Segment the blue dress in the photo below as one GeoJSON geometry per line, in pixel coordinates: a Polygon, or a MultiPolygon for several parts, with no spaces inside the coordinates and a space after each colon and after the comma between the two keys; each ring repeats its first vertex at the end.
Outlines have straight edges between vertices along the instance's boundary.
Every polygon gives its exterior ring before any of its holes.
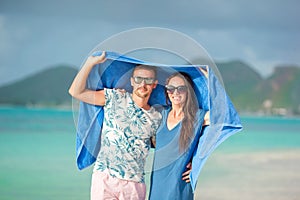
{"type": "MultiPolygon", "coordinates": [[[[191,153],[189,148],[184,152],[180,152],[179,147],[179,139],[181,126],[181,122],[179,123],[173,128],[170,131],[167,126],[167,117],[170,109],[161,111],[163,116],[162,123],[157,133],[156,138],[156,144],[154,161],[153,170],[151,177],[151,186],[149,196],[149,200],[190,200],[194,199],[194,195],[192,189],[191,184],[186,182],[182,180],[182,173],[186,171],[186,166],[191,159],[191,153]]],[[[197,121],[201,121],[201,126],[203,122],[204,112],[200,112],[197,121]]]]}

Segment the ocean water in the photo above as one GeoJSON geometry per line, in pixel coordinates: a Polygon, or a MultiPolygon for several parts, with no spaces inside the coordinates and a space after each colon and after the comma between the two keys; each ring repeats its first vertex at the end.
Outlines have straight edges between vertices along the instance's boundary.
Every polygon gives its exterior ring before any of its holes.
{"type": "Polygon", "coordinates": [[[240,151],[253,151],[289,149],[300,148],[300,118],[269,117],[250,117],[242,116],[241,119],[243,127],[243,131],[239,132],[228,139],[218,148],[225,151],[236,151],[237,149],[240,151]]]}
{"type": "MultiPolygon", "coordinates": [[[[34,200],[41,199],[48,200],[84,200],[89,199],[89,190],[90,184],[91,168],[80,171],[77,169],[75,161],[75,127],[72,112],[71,110],[47,109],[31,109],[19,107],[0,107],[0,200],[7,200],[23,199],[34,200]]],[[[260,152],[288,150],[300,149],[300,119],[295,118],[263,117],[246,117],[241,117],[244,128],[244,130],[226,140],[214,153],[219,154],[224,153],[234,155],[235,153],[260,152]]],[[[201,176],[204,181],[223,172],[219,164],[219,169],[215,167],[216,171],[212,174],[205,170],[201,176]]]]}

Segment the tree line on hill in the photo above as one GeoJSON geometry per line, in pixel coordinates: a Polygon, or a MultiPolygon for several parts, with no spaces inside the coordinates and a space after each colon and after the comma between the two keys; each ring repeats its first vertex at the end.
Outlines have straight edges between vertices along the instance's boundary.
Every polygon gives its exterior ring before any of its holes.
{"type": "MultiPolygon", "coordinates": [[[[271,76],[264,78],[258,73],[245,63],[240,61],[233,61],[229,62],[216,64],[224,82],[225,89],[237,110],[243,113],[253,113],[279,115],[300,115],[300,68],[297,66],[277,66],[271,76]]],[[[8,85],[0,86],[0,104],[4,104],[28,106],[50,106],[71,105],[72,99],[68,93],[68,89],[78,70],[69,66],[57,66],[43,71],[20,80],[8,85]]]]}

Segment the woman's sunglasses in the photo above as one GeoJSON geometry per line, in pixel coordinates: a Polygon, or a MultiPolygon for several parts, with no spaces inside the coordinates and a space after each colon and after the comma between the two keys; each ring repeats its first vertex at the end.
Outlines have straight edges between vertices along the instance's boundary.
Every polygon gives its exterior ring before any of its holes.
{"type": "Polygon", "coordinates": [[[155,81],[155,79],[153,78],[147,78],[135,76],[133,77],[132,77],[134,81],[136,84],[141,84],[144,80],[145,84],[149,85],[154,83],[155,81]]]}
{"type": "Polygon", "coordinates": [[[178,93],[181,94],[186,93],[187,89],[187,86],[180,86],[176,87],[171,85],[166,85],[165,88],[167,93],[169,94],[173,94],[175,91],[176,89],[178,93]]]}

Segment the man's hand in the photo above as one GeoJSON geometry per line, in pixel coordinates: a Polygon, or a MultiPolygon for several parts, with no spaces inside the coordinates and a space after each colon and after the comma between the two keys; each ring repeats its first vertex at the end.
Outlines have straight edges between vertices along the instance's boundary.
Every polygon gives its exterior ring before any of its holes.
{"type": "Polygon", "coordinates": [[[104,90],[95,91],[90,89],[86,88],[86,84],[88,76],[94,66],[97,64],[105,62],[106,58],[105,57],[105,53],[104,50],[100,56],[89,56],[86,61],[84,65],[78,73],[74,79],[69,89],[69,91],[70,95],[79,100],[86,103],[94,105],[98,105],[102,106],[105,105],[105,97],[104,90]]]}
{"type": "Polygon", "coordinates": [[[182,175],[182,180],[188,183],[190,182],[190,175],[192,168],[192,164],[193,163],[189,162],[186,167],[187,169],[182,175]]]}
{"type": "Polygon", "coordinates": [[[96,65],[97,64],[102,63],[106,61],[105,55],[105,51],[104,50],[100,56],[89,56],[86,61],[85,65],[92,66],[96,65]]]}

